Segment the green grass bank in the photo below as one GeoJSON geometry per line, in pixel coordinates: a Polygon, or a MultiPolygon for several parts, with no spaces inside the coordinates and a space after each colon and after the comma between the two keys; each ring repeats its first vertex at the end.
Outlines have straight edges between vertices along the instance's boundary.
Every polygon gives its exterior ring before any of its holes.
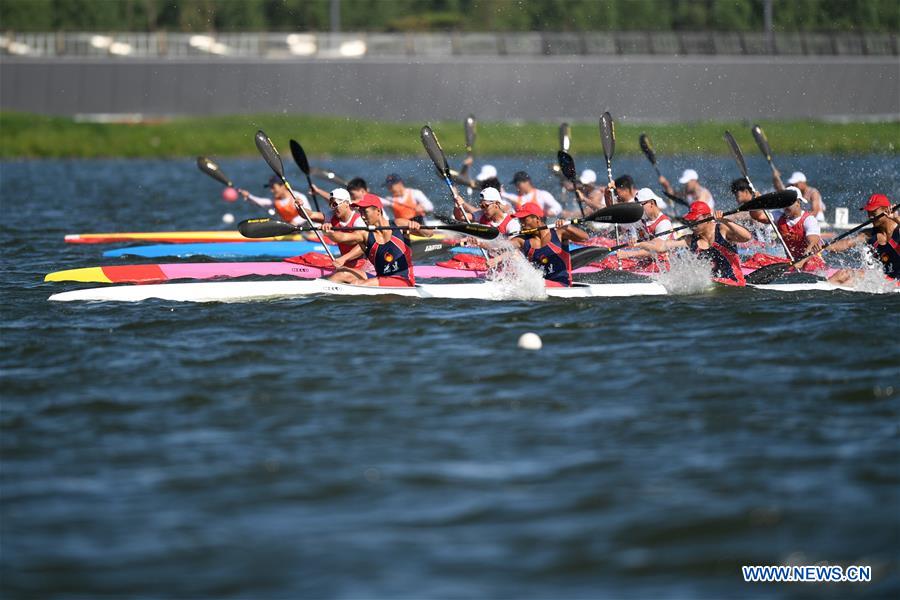
{"type": "MultiPolygon", "coordinates": [[[[174,119],[161,122],[130,124],[82,123],[69,118],[5,112],[0,113],[0,158],[163,158],[205,155],[212,157],[249,157],[258,155],[252,139],[256,130],[263,129],[284,152],[290,138],[298,139],[310,155],[363,157],[424,154],[418,135],[422,123],[378,122],[348,118],[294,115],[240,115],[174,119]]],[[[775,154],[900,154],[900,122],[876,123],[837,123],[807,120],[790,121],[760,121],[775,154]]],[[[728,154],[722,134],[730,129],[746,153],[757,151],[749,130],[753,122],[713,122],[674,124],[630,123],[616,122],[616,155],[639,154],[638,137],[641,132],[648,133],[659,156],[678,154],[728,154]]],[[[478,122],[475,155],[497,155],[554,154],[558,147],[558,125],[551,123],[478,122]]],[[[572,124],[572,150],[574,154],[602,154],[597,122],[572,124]]],[[[448,155],[462,153],[464,145],[462,119],[458,121],[431,123],[448,155]]]]}

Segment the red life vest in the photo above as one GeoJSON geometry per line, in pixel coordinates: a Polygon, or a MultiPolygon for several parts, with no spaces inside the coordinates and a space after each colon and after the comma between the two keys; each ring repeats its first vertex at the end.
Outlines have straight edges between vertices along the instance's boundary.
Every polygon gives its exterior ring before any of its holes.
{"type": "MultiPolygon", "coordinates": [[[[347,227],[364,226],[365,224],[358,213],[353,212],[351,217],[347,223],[342,223],[339,219],[336,214],[333,214],[330,220],[331,225],[336,228],[347,227]]],[[[366,258],[363,256],[350,262],[346,262],[344,266],[356,269],[365,269],[366,258]]],[[[359,245],[355,241],[348,243],[338,243],[338,247],[341,255],[347,254],[359,245]]]]}
{"type": "MultiPolygon", "coordinates": [[[[793,225],[789,224],[787,214],[783,213],[777,221],[777,228],[790,252],[795,260],[805,255],[809,242],[804,227],[804,221],[812,215],[804,210],[798,221],[793,225]]],[[[801,269],[806,272],[824,270],[826,266],[823,260],[818,256],[814,256],[807,260],[801,269]]]]}
{"type": "Polygon", "coordinates": [[[507,228],[509,224],[513,218],[513,216],[508,214],[498,225],[494,225],[494,222],[485,214],[483,212],[479,220],[480,223],[486,225],[495,226],[499,230],[501,234],[507,234],[507,228]]]}
{"type": "Polygon", "coordinates": [[[395,218],[412,219],[416,217],[418,213],[418,207],[412,193],[409,189],[405,189],[403,197],[399,198],[394,197],[392,206],[395,218]]]}
{"type": "MultiPolygon", "coordinates": [[[[294,219],[302,216],[297,209],[295,205],[295,200],[292,198],[282,198],[274,201],[274,206],[282,220],[288,223],[292,223],[294,219]]],[[[300,202],[299,198],[296,202],[300,202]]]]}

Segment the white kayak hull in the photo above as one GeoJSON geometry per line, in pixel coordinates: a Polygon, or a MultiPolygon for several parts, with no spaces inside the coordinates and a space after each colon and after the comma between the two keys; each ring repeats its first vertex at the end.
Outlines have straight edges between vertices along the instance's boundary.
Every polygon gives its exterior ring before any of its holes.
{"type": "MultiPolygon", "coordinates": [[[[342,284],[319,279],[295,281],[212,282],[112,286],[71,291],[51,295],[49,301],[108,301],[133,302],[154,299],[189,302],[234,302],[320,295],[358,296],[379,296],[388,295],[421,298],[495,300],[540,299],[532,296],[524,297],[508,286],[491,282],[448,284],[421,284],[411,288],[373,287],[342,284]]],[[[655,282],[636,283],[580,284],[567,288],[546,288],[546,296],[567,298],[622,297],[667,294],[666,288],[655,282]]]]}

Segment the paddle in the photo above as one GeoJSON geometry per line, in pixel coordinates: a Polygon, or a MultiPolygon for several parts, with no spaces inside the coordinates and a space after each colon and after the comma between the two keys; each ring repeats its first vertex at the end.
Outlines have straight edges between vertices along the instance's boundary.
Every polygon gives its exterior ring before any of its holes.
{"type": "Polygon", "coordinates": [[[582,198],[578,192],[578,183],[576,180],[576,169],[574,160],[569,153],[561,149],[557,155],[559,165],[562,173],[571,183],[575,192],[578,203],[582,216],[585,217],[585,212],[582,198]]]}
{"type": "MultiPolygon", "coordinates": [[[[639,144],[642,151],[655,170],[660,179],[662,176],[659,168],[658,168],[656,156],[651,144],[649,137],[645,132],[639,135],[639,144]]],[[[671,200],[688,208],[689,210],[690,206],[689,203],[682,197],[663,191],[664,195],[671,200]]]]}
{"type": "Polygon", "coordinates": [[[289,145],[293,159],[302,172],[305,174],[309,188],[309,194],[315,205],[317,212],[321,212],[318,201],[317,195],[314,191],[312,182],[310,176],[310,166],[305,152],[300,144],[295,140],[291,138],[289,145]]]}
{"type": "MultiPolygon", "coordinates": [[[[750,179],[744,158],[740,148],[731,133],[726,129],[724,137],[743,176],[748,183],[754,196],[757,192],[750,179]]],[[[782,236],[776,224],[768,210],[763,210],[766,216],[775,231],[777,237],[790,261],[794,261],[794,258],[782,236]]]]}
{"type": "MultiPolygon", "coordinates": [[[[778,191],[759,196],[735,209],[723,213],[723,218],[740,212],[755,210],[761,210],[782,209],[796,202],[796,194],[789,191],[778,191]]],[[[686,229],[692,228],[703,223],[715,220],[715,215],[691,223],[649,236],[647,239],[652,239],[686,229]]],[[[603,256],[629,246],[630,244],[625,243],[602,249],[607,251],[602,254],[603,256]]],[[[640,205],[635,203],[628,203],[613,206],[625,206],[640,205]]]]}
{"type": "MultiPolygon", "coordinates": [[[[638,203],[620,203],[596,211],[586,217],[573,219],[567,222],[567,224],[577,225],[588,222],[600,222],[618,224],[628,224],[636,222],[642,218],[643,214],[643,207],[638,203]]],[[[552,228],[546,225],[537,228],[522,230],[514,236],[523,236],[532,235],[539,230],[552,228]]]]}
{"type": "Polygon", "coordinates": [[[559,132],[559,150],[564,152],[568,152],[570,148],[571,142],[571,129],[569,124],[564,122],[560,125],[559,132]]]}
{"type": "MultiPolygon", "coordinates": [[[[282,236],[305,231],[320,231],[319,226],[299,225],[294,225],[273,219],[251,219],[240,222],[237,228],[243,236],[249,238],[262,238],[282,236]]],[[[496,238],[499,234],[499,230],[493,227],[477,223],[456,223],[431,226],[421,226],[420,229],[453,231],[482,239],[491,240],[496,238]]],[[[385,231],[394,229],[389,226],[358,226],[354,227],[333,227],[334,231],[385,231]]],[[[399,229],[409,231],[410,227],[400,227],[399,229]]]]}
{"type": "MultiPolygon", "coordinates": [[[[311,226],[313,223],[308,213],[303,205],[297,201],[297,197],[284,175],[284,169],[282,159],[268,136],[260,129],[256,134],[254,139],[258,150],[264,159],[273,171],[279,178],[294,199],[296,206],[302,215],[311,226]]],[[[324,247],[330,259],[334,262],[334,257],[320,232],[315,230],[315,234],[324,247]]],[[[309,182],[308,167],[308,162],[306,171],[309,182]]],[[[303,157],[305,160],[305,153],[303,157]]]]}
{"type": "Polygon", "coordinates": [[[207,157],[199,156],[196,161],[199,169],[204,173],[227,187],[235,187],[231,180],[223,173],[217,164],[207,157]]]}
{"type": "MultiPolygon", "coordinates": [[[[422,127],[420,134],[420,138],[427,153],[449,189],[454,200],[458,205],[456,198],[458,194],[453,186],[450,177],[450,169],[445,155],[432,129],[427,125],[422,127]]],[[[459,207],[464,217],[467,224],[472,224],[471,220],[463,208],[459,207]]],[[[480,248],[481,252],[487,261],[488,255],[484,248],[480,248]]]]}
{"type": "Polygon", "coordinates": [[[766,159],[774,176],[778,172],[773,162],[771,150],[767,138],[759,125],[754,125],[751,132],[760,150],[766,159]]]}
{"type": "MultiPolygon", "coordinates": [[[[871,224],[879,218],[886,215],[880,214],[875,217],[871,218],[855,227],[836,237],[825,245],[817,252],[801,257],[790,263],[776,263],[762,267],[758,269],[746,276],[747,283],[756,284],[766,284],[778,278],[788,270],[794,267],[799,263],[811,257],[819,254],[829,247],[841,240],[846,238],[856,233],[871,224]]],[[[890,213],[900,209],[900,203],[891,208],[890,213]]]]}
{"type": "Polygon", "coordinates": [[[348,182],[331,171],[316,167],[311,167],[310,172],[311,176],[325,180],[345,188],[348,184],[348,182]]]}
{"type": "Polygon", "coordinates": [[[476,124],[474,115],[470,114],[464,122],[466,153],[468,159],[472,159],[474,146],[476,137],[476,124]]]}
{"type": "MultiPolygon", "coordinates": [[[[599,124],[601,141],[607,168],[608,183],[613,184],[613,180],[611,168],[611,162],[615,149],[615,133],[613,121],[609,111],[602,113],[599,124]]],[[[615,228],[615,241],[619,244],[619,229],[617,225],[615,228]]],[[[611,191],[613,202],[616,202],[617,197],[614,186],[611,191]]],[[[621,269],[621,263],[618,268],[621,269]]]]}

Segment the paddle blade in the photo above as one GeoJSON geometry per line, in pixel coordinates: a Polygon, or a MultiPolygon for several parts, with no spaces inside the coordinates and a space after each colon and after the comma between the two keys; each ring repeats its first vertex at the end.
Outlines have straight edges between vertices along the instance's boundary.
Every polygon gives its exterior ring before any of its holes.
{"type": "Polygon", "coordinates": [[[289,142],[290,151],[295,162],[303,173],[308,176],[310,175],[310,168],[307,156],[301,145],[296,140],[292,139],[289,142]]]}
{"type": "Polygon", "coordinates": [[[449,179],[450,175],[449,168],[446,157],[432,129],[428,126],[424,126],[421,130],[420,135],[423,145],[426,151],[434,164],[443,177],[449,179]]]}
{"type": "Polygon", "coordinates": [[[731,133],[726,130],[724,134],[724,138],[727,143],[738,166],[743,176],[749,180],[748,172],[742,152],[739,146],[731,133]]]}
{"type": "Polygon", "coordinates": [[[649,136],[645,133],[641,133],[639,137],[639,144],[642,151],[652,165],[656,166],[656,158],[655,153],[652,147],[649,136]]]}
{"type": "Polygon", "coordinates": [[[466,152],[470,155],[472,154],[476,137],[476,123],[474,115],[469,115],[464,121],[466,152]]]}
{"type": "Polygon", "coordinates": [[[559,130],[559,145],[560,151],[567,152],[569,151],[571,143],[571,129],[569,123],[561,123],[559,130]]]}
{"type": "Polygon", "coordinates": [[[586,247],[573,250],[570,254],[571,265],[572,269],[577,269],[589,265],[590,263],[599,261],[603,259],[610,253],[610,249],[605,247],[586,247]]]}
{"type": "Polygon", "coordinates": [[[757,285],[770,283],[777,279],[791,267],[791,263],[774,263],[760,268],[748,274],[745,278],[747,283],[757,285]]]}
{"type": "Polygon", "coordinates": [[[605,158],[608,162],[613,158],[615,150],[615,139],[614,122],[609,112],[604,112],[600,119],[600,135],[605,158]]]}
{"type": "Polygon", "coordinates": [[[228,187],[234,187],[232,183],[224,174],[220,169],[217,164],[207,157],[197,157],[197,165],[200,170],[201,171],[217,181],[228,187]]]}
{"type": "Polygon", "coordinates": [[[754,138],[761,152],[770,164],[772,161],[771,150],[767,138],[759,125],[754,125],[751,131],[754,138]]]}
{"type": "Polygon", "coordinates": [[[250,219],[238,223],[238,230],[244,237],[251,238],[263,238],[288,235],[293,233],[301,229],[280,220],[270,219],[250,219]]]}
{"type": "Polygon", "coordinates": [[[284,171],[282,159],[269,138],[261,129],[256,134],[254,140],[258,150],[264,159],[273,171],[277,175],[284,181],[284,171]]]}
{"type": "Polygon", "coordinates": [[[434,227],[437,229],[453,231],[482,239],[491,240],[496,238],[500,233],[498,229],[487,225],[476,223],[454,223],[434,227]]]}
{"type": "Polygon", "coordinates": [[[623,224],[633,223],[639,221],[642,217],[644,212],[642,205],[636,202],[618,203],[603,209],[601,209],[582,219],[573,220],[573,223],[588,221],[623,224]]]}
{"type": "Polygon", "coordinates": [[[558,164],[563,175],[571,182],[575,183],[576,177],[576,169],[574,159],[565,151],[558,151],[558,164]]]}
{"type": "Polygon", "coordinates": [[[764,210],[776,210],[783,209],[793,204],[798,201],[799,197],[794,190],[783,190],[764,194],[760,196],[740,205],[739,211],[764,210]]]}

